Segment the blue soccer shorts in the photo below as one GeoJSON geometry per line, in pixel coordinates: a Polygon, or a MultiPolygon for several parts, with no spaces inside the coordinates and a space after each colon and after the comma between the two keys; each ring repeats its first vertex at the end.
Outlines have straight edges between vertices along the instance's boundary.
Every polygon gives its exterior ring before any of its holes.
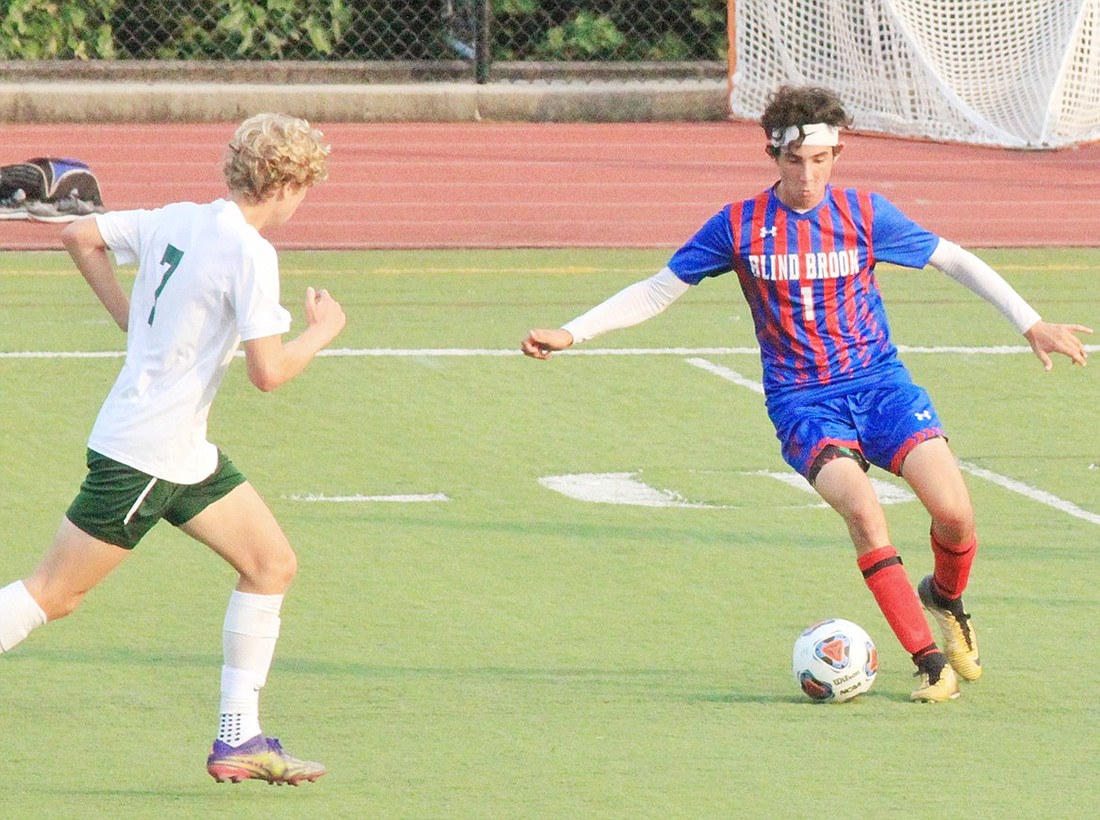
{"type": "Polygon", "coordinates": [[[940,420],[926,391],[911,382],[892,382],[887,385],[806,403],[768,408],[785,461],[800,474],[812,481],[821,465],[816,463],[830,445],[857,459],[866,470],[870,463],[899,476],[905,458],[912,449],[923,441],[944,435],[940,420]]]}

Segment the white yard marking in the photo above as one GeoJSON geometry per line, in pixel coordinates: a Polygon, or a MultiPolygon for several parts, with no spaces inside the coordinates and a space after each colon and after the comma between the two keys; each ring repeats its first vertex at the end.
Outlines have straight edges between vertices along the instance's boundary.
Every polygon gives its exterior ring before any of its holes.
{"type": "MultiPolygon", "coordinates": [[[[875,490],[880,502],[884,505],[900,504],[916,500],[916,496],[911,491],[904,487],[900,487],[884,480],[872,477],[870,481],[875,490]]],[[[803,492],[819,497],[817,493],[803,477],[794,472],[756,471],[742,474],[763,476],[771,478],[803,492]]],[[[825,508],[830,507],[825,501],[810,506],[825,508]]]]}
{"type": "Polygon", "coordinates": [[[723,509],[719,506],[687,502],[679,493],[652,487],[637,479],[637,473],[626,472],[571,474],[541,477],[537,480],[543,486],[573,499],[593,503],[602,503],[648,507],[664,507],[714,509],[723,509]]]}
{"type": "MultiPolygon", "coordinates": [[[[587,502],[649,507],[667,507],[705,509],[736,509],[732,506],[696,503],[688,501],[679,492],[655,488],[640,480],[637,472],[614,472],[555,475],[538,478],[542,486],[574,499],[587,502]]],[[[740,474],[766,477],[818,498],[816,491],[800,476],[792,472],[753,471],[740,474]]],[[[882,504],[897,504],[915,500],[915,496],[908,490],[878,479],[871,479],[882,504]]],[[[812,508],[828,508],[828,504],[819,500],[816,504],[805,505],[812,508]]]]}
{"type": "Polygon", "coordinates": [[[442,493],[428,493],[424,494],[365,495],[359,494],[330,496],[322,494],[299,494],[289,496],[290,500],[304,502],[353,503],[383,502],[392,503],[410,503],[443,502],[450,501],[449,497],[442,493]]]}

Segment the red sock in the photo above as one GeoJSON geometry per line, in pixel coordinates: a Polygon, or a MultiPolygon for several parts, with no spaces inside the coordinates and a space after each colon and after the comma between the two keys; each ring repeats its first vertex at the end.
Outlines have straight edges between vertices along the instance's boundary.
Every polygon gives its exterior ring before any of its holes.
{"type": "Polygon", "coordinates": [[[917,595],[909,580],[895,549],[891,546],[884,546],[859,557],[857,563],[878,605],[902,646],[914,657],[934,647],[934,640],[917,595]]]}
{"type": "Polygon", "coordinates": [[[953,600],[961,597],[966,587],[977,548],[976,534],[966,543],[956,546],[948,546],[939,541],[934,534],[930,537],[934,558],[933,580],[936,591],[946,599],[953,600]]]}

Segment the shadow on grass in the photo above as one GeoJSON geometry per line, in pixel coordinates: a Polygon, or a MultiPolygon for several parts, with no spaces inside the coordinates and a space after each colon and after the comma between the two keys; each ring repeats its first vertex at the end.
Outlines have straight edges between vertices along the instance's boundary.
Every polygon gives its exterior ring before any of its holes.
{"type": "MultiPolygon", "coordinates": [[[[601,669],[588,667],[544,668],[498,666],[447,667],[439,666],[384,666],[299,657],[284,657],[277,660],[276,674],[295,674],[375,682],[407,680],[412,683],[430,680],[471,683],[514,683],[617,694],[633,699],[706,704],[786,704],[816,708],[845,708],[867,702],[909,702],[908,692],[873,690],[845,704],[813,703],[796,691],[786,692],[748,687],[744,681],[729,679],[729,685],[710,683],[723,675],[715,670],[656,668],[601,669]]],[[[46,649],[20,651],[5,658],[4,663],[33,662],[62,665],[120,666],[209,669],[221,667],[221,655],[147,652],[120,648],[91,650],[46,649]]]]}

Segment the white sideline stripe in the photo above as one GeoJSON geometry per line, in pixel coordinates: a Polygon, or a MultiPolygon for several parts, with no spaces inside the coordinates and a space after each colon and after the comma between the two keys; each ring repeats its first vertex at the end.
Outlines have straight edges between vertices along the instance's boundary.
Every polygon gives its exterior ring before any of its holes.
{"type": "MultiPolygon", "coordinates": [[[[357,349],[342,348],[322,350],[318,355],[332,357],[506,357],[523,355],[518,349],[427,348],[421,349],[381,348],[357,349]]],[[[657,355],[680,356],[725,355],[759,355],[759,349],[755,347],[706,347],[702,348],[579,348],[563,351],[557,355],[586,356],[638,356],[657,355]]],[[[963,346],[901,346],[897,347],[901,353],[922,354],[956,354],[1013,355],[1031,352],[1030,347],[1016,346],[967,347],[963,346]]],[[[67,359],[122,358],[126,351],[0,351],[0,359],[67,359]]],[[[1090,353],[1100,352],[1100,345],[1086,345],[1085,350],[1090,353]]]]}
{"type": "Polygon", "coordinates": [[[724,366],[716,364],[700,358],[688,358],[687,362],[692,365],[698,367],[733,383],[763,395],[764,391],[762,384],[724,366]]]}
{"type": "Polygon", "coordinates": [[[985,479],[1004,488],[1083,520],[1100,526],[1100,515],[1085,510],[1048,492],[1034,488],[1022,482],[1000,475],[981,467],[962,461],[958,461],[960,468],[977,477],[985,479]]]}
{"type": "MultiPolygon", "coordinates": [[[[507,357],[524,355],[519,349],[475,349],[453,348],[403,349],[327,349],[320,352],[319,356],[353,357],[358,356],[391,357],[507,357]]],[[[731,347],[717,347],[713,348],[631,348],[593,349],[577,348],[559,352],[554,355],[587,356],[630,356],[663,355],[673,356],[704,355],[758,354],[759,350],[754,347],[737,348],[731,347]]]]}
{"type": "MultiPolygon", "coordinates": [[[[897,348],[900,353],[925,354],[940,354],[944,353],[957,354],[1010,355],[1027,353],[1033,354],[1032,349],[1028,346],[1015,345],[1011,346],[916,346],[898,345],[897,348]]],[[[1100,345],[1084,345],[1084,350],[1089,353],[1100,352],[1100,345]]]]}
{"type": "MultiPolygon", "coordinates": [[[[1085,510],[1046,491],[1038,489],[1019,481],[960,460],[960,469],[1032,500],[1094,524],[1100,525],[1100,515],[1085,510]]],[[[749,379],[734,371],[703,359],[687,359],[688,363],[712,373],[734,383],[762,394],[763,386],[759,382],[749,379]]]]}
{"type": "Polygon", "coordinates": [[[0,352],[0,358],[9,359],[43,359],[66,358],[88,359],[95,358],[120,358],[125,356],[125,351],[91,351],[87,352],[75,351],[61,351],[57,352],[39,351],[16,351],[14,352],[0,352]]]}
{"type": "MultiPolygon", "coordinates": [[[[418,349],[384,348],[354,349],[342,348],[321,350],[317,356],[332,357],[385,357],[406,358],[429,357],[508,357],[524,355],[518,348],[514,349],[426,348],[418,349]]],[[[757,355],[759,351],[755,347],[739,348],[714,347],[710,348],[661,348],[575,349],[564,351],[555,355],[588,356],[635,356],[658,355],[677,356],[700,355],[729,355],[738,354],[757,355]]],[[[79,359],[102,358],[120,358],[125,356],[125,351],[12,351],[0,353],[0,359],[51,359],[74,358],[79,359]]],[[[238,351],[237,356],[244,356],[243,351],[238,351]]]]}
{"type": "Polygon", "coordinates": [[[291,501],[312,502],[349,503],[383,502],[406,503],[439,502],[451,501],[449,497],[442,493],[430,493],[426,494],[365,495],[360,494],[329,496],[322,494],[289,495],[291,501]]]}

